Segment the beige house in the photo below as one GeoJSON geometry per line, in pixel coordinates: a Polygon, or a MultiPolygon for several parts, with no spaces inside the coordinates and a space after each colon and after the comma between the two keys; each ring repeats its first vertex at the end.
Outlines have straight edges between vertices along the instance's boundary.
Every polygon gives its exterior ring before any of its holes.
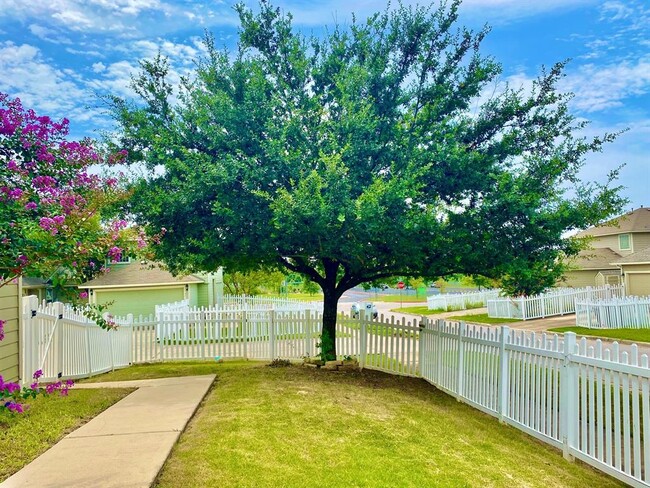
{"type": "Polygon", "coordinates": [[[13,381],[17,380],[19,376],[20,356],[19,348],[20,340],[19,332],[20,330],[20,323],[22,319],[20,295],[21,280],[19,278],[17,282],[0,287],[0,319],[5,320],[4,331],[5,335],[4,340],[0,341],[0,373],[5,381],[13,381]]]}
{"type": "Polygon", "coordinates": [[[581,287],[625,283],[627,295],[645,295],[650,294],[650,263],[650,208],[641,207],[601,225],[578,232],[577,237],[591,238],[590,249],[581,252],[570,265],[574,268],[565,274],[563,286],[581,287]],[[630,277],[626,276],[628,272],[632,273],[630,277]]]}
{"type": "Polygon", "coordinates": [[[620,267],[623,281],[628,295],[645,296],[650,296],[650,247],[636,252],[618,260],[613,263],[620,267]]]}

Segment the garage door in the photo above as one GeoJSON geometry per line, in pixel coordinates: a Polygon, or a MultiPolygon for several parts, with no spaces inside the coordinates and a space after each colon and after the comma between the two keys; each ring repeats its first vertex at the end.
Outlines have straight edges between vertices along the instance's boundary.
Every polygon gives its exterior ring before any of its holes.
{"type": "Polygon", "coordinates": [[[650,296],[650,273],[642,273],[636,274],[628,273],[628,288],[626,291],[627,295],[642,296],[650,296]]]}
{"type": "Polygon", "coordinates": [[[113,315],[120,316],[124,316],[131,312],[136,318],[140,315],[146,316],[154,313],[155,305],[169,303],[184,299],[184,286],[179,287],[148,290],[130,290],[108,291],[96,290],[98,303],[114,302],[108,308],[113,315]]]}

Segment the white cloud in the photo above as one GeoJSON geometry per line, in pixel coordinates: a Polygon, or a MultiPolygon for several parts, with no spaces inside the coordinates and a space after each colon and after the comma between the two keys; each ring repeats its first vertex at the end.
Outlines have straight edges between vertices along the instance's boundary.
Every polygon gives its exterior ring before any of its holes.
{"type": "Polygon", "coordinates": [[[31,24],[29,27],[30,32],[37,37],[43,40],[54,43],[59,44],[61,43],[66,44],[71,44],[71,41],[63,36],[57,31],[53,29],[48,28],[38,24],[31,24]]]}
{"type": "Polygon", "coordinates": [[[66,48],[66,51],[72,54],[79,55],[104,58],[105,56],[103,53],[97,50],[89,49],[91,50],[83,50],[71,48],[66,48]]]}
{"type": "Polygon", "coordinates": [[[626,98],[650,93],[650,57],[634,61],[625,61],[607,65],[588,64],[580,66],[577,70],[568,75],[560,85],[563,90],[574,92],[576,96],[572,103],[575,108],[585,112],[593,112],[621,106],[624,104],[626,98]]]}
{"type": "Polygon", "coordinates": [[[96,62],[98,63],[93,63],[92,68],[93,72],[96,73],[100,73],[106,70],[106,66],[101,62],[96,62]]]}
{"type": "Polygon", "coordinates": [[[51,65],[43,56],[39,49],[27,44],[17,45],[11,42],[0,43],[0,71],[3,75],[0,79],[0,91],[8,93],[13,97],[20,97],[26,107],[33,108],[39,112],[57,118],[67,117],[71,120],[80,122],[92,120],[100,124],[100,113],[84,108],[84,101],[92,99],[92,93],[85,89],[83,79],[72,70],[60,70],[51,65]]]}

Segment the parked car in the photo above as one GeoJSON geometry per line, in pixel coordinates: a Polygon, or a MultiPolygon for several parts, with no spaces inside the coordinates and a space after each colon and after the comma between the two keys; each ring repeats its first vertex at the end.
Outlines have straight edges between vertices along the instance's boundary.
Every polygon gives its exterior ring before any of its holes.
{"type": "Polygon", "coordinates": [[[365,302],[361,304],[357,302],[352,304],[351,309],[351,314],[352,318],[359,318],[361,312],[365,313],[364,314],[364,318],[369,319],[377,319],[378,315],[377,309],[373,302],[365,302]]]}
{"type": "Polygon", "coordinates": [[[389,286],[387,284],[383,283],[379,285],[379,287],[381,290],[385,290],[389,289],[389,286]]]}

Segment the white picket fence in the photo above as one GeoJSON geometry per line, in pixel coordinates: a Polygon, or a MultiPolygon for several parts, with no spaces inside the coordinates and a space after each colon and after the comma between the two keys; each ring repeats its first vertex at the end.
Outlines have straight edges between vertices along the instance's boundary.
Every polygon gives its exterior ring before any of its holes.
{"type": "MultiPolygon", "coordinates": [[[[482,327],[422,318],[412,322],[364,318],[355,319],[343,316],[338,319],[336,344],[339,357],[355,356],[361,367],[422,378],[459,399],[562,450],[567,458],[578,458],[633,486],[650,487],[650,371],[647,354],[639,355],[636,345],[623,352],[617,343],[606,349],[599,340],[591,347],[585,338],[577,343],[575,334],[568,333],[564,336],[515,332],[506,327],[482,327]]],[[[163,313],[161,317],[138,318],[128,317],[116,331],[107,332],[95,327],[95,335],[80,317],[68,317],[59,304],[47,309],[26,309],[26,313],[35,317],[26,325],[30,330],[23,343],[31,355],[29,372],[37,364],[42,364],[46,378],[85,376],[131,363],[189,359],[236,358],[262,359],[281,358],[296,359],[317,354],[322,315],[310,310],[279,312],[275,310],[196,310],[178,319],[173,312],[163,313]]]]}
{"type": "Polygon", "coordinates": [[[641,297],[631,296],[627,297],[614,298],[609,300],[576,301],[576,325],[591,328],[650,328],[650,297],[641,297]]]}
{"type": "Polygon", "coordinates": [[[487,300],[488,316],[498,318],[515,318],[526,320],[575,313],[576,309],[575,301],[608,299],[624,296],[624,285],[613,286],[607,285],[600,287],[572,288],[554,288],[542,294],[528,297],[508,297],[491,299],[487,300]]]}
{"type": "Polygon", "coordinates": [[[173,312],[178,312],[189,311],[190,308],[189,299],[180,300],[180,301],[164,304],[155,305],[154,311],[154,315],[157,316],[162,313],[173,312]]]}
{"type": "Polygon", "coordinates": [[[58,378],[78,378],[87,377],[130,365],[132,361],[131,331],[125,327],[105,332],[81,313],[61,303],[39,304],[36,296],[23,298],[23,321],[21,327],[21,355],[21,379],[28,384],[36,370],[43,370],[42,381],[54,381],[58,378]]]}
{"type": "Polygon", "coordinates": [[[567,333],[562,340],[556,335],[537,335],[522,331],[515,333],[507,328],[466,327],[463,323],[440,322],[429,322],[420,335],[421,358],[420,369],[422,377],[437,387],[478,408],[562,450],[567,458],[575,457],[633,486],[650,486],[650,371],[647,354],[639,356],[636,345],[630,346],[630,352],[622,352],[616,342],[608,350],[599,340],[591,347],[583,337],[577,344],[575,334],[567,333]]]}
{"type": "Polygon", "coordinates": [[[485,307],[488,300],[498,298],[500,292],[499,288],[490,290],[466,293],[446,294],[440,294],[427,297],[427,306],[429,310],[443,310],[447,311],[460,310],[464,310],[470,308],[476,308],[485,307]]]}
{"type": "Polygon", "coordinates": [[[316,300],[311,302],[294,299],[274,297],[236,295],[224,295],[222,309],[229,310],[256,309],[254,310],[267,309],[273,309],[277,311],[300,311],[305,310],[322,311],[323,306],[322,302],[316,300]]]}

